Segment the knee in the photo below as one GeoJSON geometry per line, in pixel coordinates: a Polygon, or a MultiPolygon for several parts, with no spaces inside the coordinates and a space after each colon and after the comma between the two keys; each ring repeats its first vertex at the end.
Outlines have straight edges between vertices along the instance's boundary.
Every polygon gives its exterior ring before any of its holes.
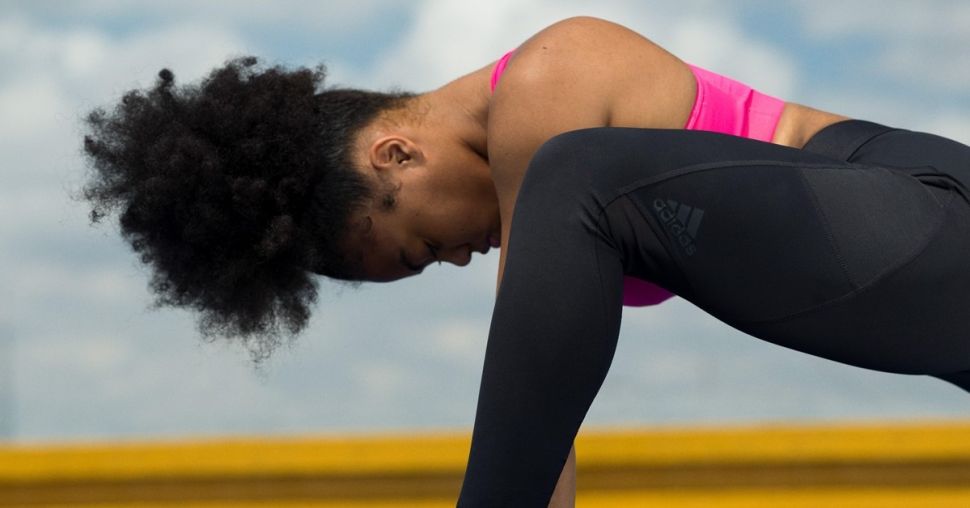
{"type": "Polygon", "coordinates": [[[526,214],[560,219],[576,215],[577,211],[591,209],[592,200],[591,195],[592,181],[601,164],[598,160],[598,129],[584,129],[563,133],[552,137],[541,145],[533,155],[523,177],[516,199],[516,214],[526,214]]]}
{"type": "Polygon", "coordinates": [[[542,166],[567,164],[579,158],[585,157],[594,152],[591,148],[601,145],[603,140],[609,136],[610,131],[616,130],[608,127],[596,127],[567,131],[553,136],[540,145],[530,161],[530,165],[538,165],[542,166]]]}
{"type": "Polygon", "coordinates": [[[557,187],[571,184],[580,186],[594,168],[599,165],[596,155],[602,139],[609,128],[600,127],[568,131],[554,136],[544,142],[533,155],[526,170],[520,192],[540,182],[544,188],[554,182],[557,187]]]}

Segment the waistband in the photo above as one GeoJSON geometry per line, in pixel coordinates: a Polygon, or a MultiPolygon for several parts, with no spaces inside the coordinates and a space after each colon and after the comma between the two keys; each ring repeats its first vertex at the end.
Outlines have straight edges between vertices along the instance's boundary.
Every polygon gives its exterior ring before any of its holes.
{"type": "Polygon", "coordinates": [[[831,124],[823,128],[813,135],[804,146],[803,150],[814,152],[841,160],[846,161],[861,147],[869,141],[882,134],[897,129],[873,122],[854,119],[848,119],[831,124]]]}
{"type": "MultiPolygon", "coordinates": [[[[922,133],[891,127],[873,122],[856,119],[848,119],[831,124],[821,129],[808,140],[802,149],[843,161],[850,161],[863,146],[883,134],[895,131],[911,133],[914,137],[907,137],[895,140],[898,143],[910,139],[907,145],[911,152],[927,151],[933,149],[920,143],[918,138],[922,133]]],[[[961,195],[965,202],[970,203],[970,178],[965,171],[955,171],[951,168],[929,164],[910,166],[880,164],[881,167],[910,175],[931,187],[952,189],[961,195]]]]}

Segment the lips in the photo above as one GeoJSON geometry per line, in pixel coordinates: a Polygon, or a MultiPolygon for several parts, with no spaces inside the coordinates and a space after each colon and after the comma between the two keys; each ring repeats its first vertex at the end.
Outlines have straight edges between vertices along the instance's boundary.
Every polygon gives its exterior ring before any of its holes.
{"type": "Polygon", "coordinates": [[[489,233],[477,247],[470,247],[470,252],[477,252],[481,254],[487,254],[491,248],[500,246],[500,241],[496,235],[490,234],[489,233]]]}

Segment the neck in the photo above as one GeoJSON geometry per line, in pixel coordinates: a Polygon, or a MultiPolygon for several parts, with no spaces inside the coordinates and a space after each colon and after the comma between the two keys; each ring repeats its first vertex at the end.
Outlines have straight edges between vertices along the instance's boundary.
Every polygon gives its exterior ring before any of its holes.
{"type": "Polygon", "coordinates": [[[422,123],[426,128],[434,130],[444,137],[458,137],[459,141],[487,161],[487,131],[489,104],[491,96],[489,85],[491,66],[487,66],[456,79],[433,91],[421,95],[415,98],[417,110],[425,113],[422,123]]]}

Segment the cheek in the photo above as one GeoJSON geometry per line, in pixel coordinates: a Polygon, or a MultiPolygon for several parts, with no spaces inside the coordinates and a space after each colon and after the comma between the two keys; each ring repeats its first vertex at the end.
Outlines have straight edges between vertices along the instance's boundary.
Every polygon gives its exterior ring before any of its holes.
{"type": "Polygon", "coordinates": [[[400,246],[399,240],[400,224],[385,214],[375,214],[373,226],[369,235],[362,239],[361,244],[364,254],[365,266],[369,275],[383,279],[394,276],[399,277],[401,268],[399,260],[400,246]]]}

